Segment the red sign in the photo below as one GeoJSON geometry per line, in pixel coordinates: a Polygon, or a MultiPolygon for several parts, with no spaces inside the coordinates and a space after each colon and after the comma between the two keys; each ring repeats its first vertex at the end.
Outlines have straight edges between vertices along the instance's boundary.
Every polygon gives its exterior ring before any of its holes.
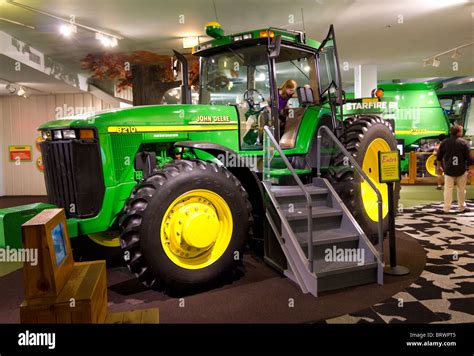
{"type": "Polygon", "coordinates": [[[27,145],[23,145],[25,146],[9,146],[9,153],[10,161],[18,162],[21,161],[31,161],[32,159],[32,151],[31,146],[27,145]]]}

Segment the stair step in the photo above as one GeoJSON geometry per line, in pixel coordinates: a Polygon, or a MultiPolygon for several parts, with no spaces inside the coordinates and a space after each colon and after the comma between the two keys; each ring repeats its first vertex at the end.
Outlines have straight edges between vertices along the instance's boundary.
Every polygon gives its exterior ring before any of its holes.
{"type": "MultiPolygon", "coordinates": [[[[313,219],[316,218],[333,217],[342,216],[342,210],[325,206],[317,206],[312,208],[312,215],[313,219]]],[[[305,208],[298,208],[293,211],[295,212],[283,211],[288,221],[302,220],[306,220],[308,215],[308,210],[305,206],[305,208]]]]}
{"type": "Polygon", "coordinates": [[[328,266],[329,269],[323,272],[316,272],[318,279],[318,291],[320,292],[366,284],[375,283],[377,282],[377,262],[372,262],[359,266],[354,262],[352,266],[348,266],[341,268],[336,261],[336,263],[330,267],[328,266]]]}
{"type": "MultiPolygon", "coordinates": [[[[287,197],[304,196],[303,192],[299,186],[272,186],[272,192],[276,198],[283,197],[287,197]]],[[[305,185],[305,189],[312,195],[310,196],[317,195],[328,195],[328,189],[324,188],[317,187],[310,185],[305,185]]]]}
{"type": "MultiPolygon", "coordinates": [[[[301,189],[297,186],[280,186],[275,189],[272,192],[277,200],[279,205],[284,209],[288,209],[290,206],[294,208],[303,208],[307,206],[306,197],[301,189]]],[[[313,207],[318,206],[328,206],[328,198],[329,190],[325,188],[316,187],[311,185],[306,185],[306,190],[310,193],[313,207]]]]}
{"type": "Polygon", "coordinates": [[[346,273],[351,273],[357,271],[369,269],[377,269],[377,261],[371,262],[366,262],[362,265],[358,265],[358,262],[354,261],[350,262],[333,262],[327,263],[327,261],[321,269],[320,265],[318,266],[318,262],[324,262],[322,261],[314,261],[314,272],[318,277],[322,277],[346,273]],[[320,269],[316,268],[320,267],[320,269]]]}
{"type": "MultiPolygon", "coordinates": [[[[329,229],[327,230],[313,231],[313,245],[324,245],[334,243],[339,243],[351,241],[358,241],[359,237],[357,233],[352,232],[341,229],[329,229]]],[[[300,232],[295,234],[302,247],[307,245],[307,232],[300,232]]]]}

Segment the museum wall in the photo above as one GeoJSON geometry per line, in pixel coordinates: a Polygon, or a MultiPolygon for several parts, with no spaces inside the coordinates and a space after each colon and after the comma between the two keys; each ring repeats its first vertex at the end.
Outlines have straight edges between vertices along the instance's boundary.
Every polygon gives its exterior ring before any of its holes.
{"type": "Polygon", "coordinates": [[[1,174],[0,181],[0,195],[45,195],[46,191],[42,172],[37,165],[37,160],[42,155],[34,143],[39,136],[37,129],[40,124],[61,117],[91,111],[112,108],[109,104],[87,93],[78,94],[64,94],[32,96],[26,99],[18,96],[0,96],[0,143],[2,150],[0,161],[1,174]],[[15,149],[9,146],[27,146],[31,146],[31,161],[10,161],[10,150],[15,149]]]}

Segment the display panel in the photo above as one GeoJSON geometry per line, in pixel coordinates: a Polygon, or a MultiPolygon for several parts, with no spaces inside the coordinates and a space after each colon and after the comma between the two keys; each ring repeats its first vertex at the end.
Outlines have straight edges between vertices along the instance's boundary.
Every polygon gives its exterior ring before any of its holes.
{"type": "Polygon", "coordinates": [[[64,228],[62,223],[61,223],[57,225],[51,230],[51,234],[53,242],[55,256],[56,262],[56,266],[59,266],[64,260],[67,254],[66,249],[64,237],[64,228]]]}

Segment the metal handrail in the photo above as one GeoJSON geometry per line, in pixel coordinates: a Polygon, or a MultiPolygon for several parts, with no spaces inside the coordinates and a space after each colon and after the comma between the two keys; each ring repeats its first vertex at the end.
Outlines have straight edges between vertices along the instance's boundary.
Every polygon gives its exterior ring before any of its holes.
{"type": "Polygon", "coordinates": [[[278,152],[283,161],[291,173],[296,182],[303,192],[306,198],[308,211],[308,250],[308,267],[310,272],[313,272],[313,232],[312,209],[312,199],[310,194],[307,190],[289,161],[281,148],[267,125],[265,125],[264,128],[265,133],[272,143],[275,148],[278,152]]]}
{"type": "Polygon", "coordinates": [[[322,126],[318,129],[317,136],[317,176],[321,178],[321,173],[320,169],[321,165],[321,146],[322,136],[321,132],[324,130],[333,141],[341,150],[345,156],[349,159],[353,166],[358,172],[362,176],[377,195],[378,217],[378,247],[379,253],[380,263],[384,264],[383,247],[383,227],[382,196],[380,192],[375,185],[362,169],[352,156],[334,134],[327,126],[322,126]]]}

